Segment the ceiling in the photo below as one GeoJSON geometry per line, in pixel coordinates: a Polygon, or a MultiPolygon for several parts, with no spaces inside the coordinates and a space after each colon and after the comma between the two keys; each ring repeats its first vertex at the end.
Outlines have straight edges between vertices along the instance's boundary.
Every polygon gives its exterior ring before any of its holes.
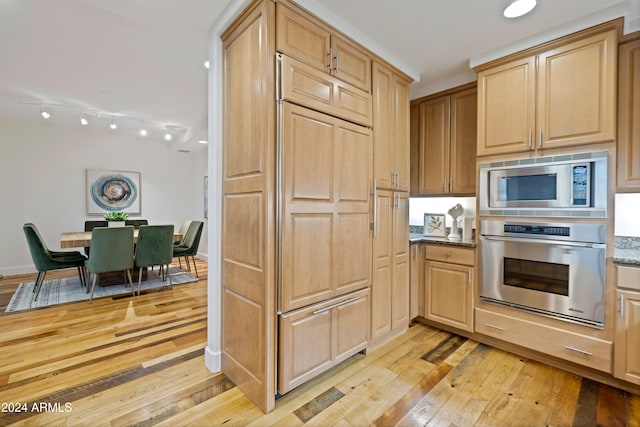
{"type": "MultiPolygon", "coordinates": [[[[208,32],[231,0],[0,0],[0,116],[42,121],[40,114],[41,103],[51,111],[51,124],[80,127],[79,116],[84,112],[91,128],[108,130],[108,124],[113,120],[120,126],[115,132],[134,132],[143,127],[149,130],[148,138],[156,138],[162,145],[161,133],[168,129],[174,133],[173,148],[194,151],[207,146],[197,142],[207,138],[207,71],[203,66],[208,50],[208,32]]],[[[640,29],[638,0],[538,0],[538,7],[529,15],[513,20],[502,18],[502,11],[510,0],[298,0],[301,5],[397,66],[416,80],[412,88],[412,98],[474,80],[469,61],[479,63],[549,38],[629,13],[636,30],[640,29]]]]}

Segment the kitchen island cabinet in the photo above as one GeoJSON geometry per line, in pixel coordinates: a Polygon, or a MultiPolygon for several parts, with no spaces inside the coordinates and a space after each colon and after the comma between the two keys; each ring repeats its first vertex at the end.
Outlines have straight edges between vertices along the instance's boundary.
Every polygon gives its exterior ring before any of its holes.
{"type": "Polygon", "coordinates": [[[532,54],[526,52],[476,67],[478,74],[478,131],[477,156],[522,152],[537,154],[539,150],[611,141],[616,137],[616,48],[621,21],[612,22],[568,36],[529,50],[532,54]]]}

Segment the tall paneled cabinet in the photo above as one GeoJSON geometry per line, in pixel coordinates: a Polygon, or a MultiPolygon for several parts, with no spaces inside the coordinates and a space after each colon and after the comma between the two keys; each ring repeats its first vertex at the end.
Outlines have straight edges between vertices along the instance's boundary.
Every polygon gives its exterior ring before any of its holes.
{"type": "Polygon", "coordinates": [[[409,89],[410,81],[386,65],[374,61],[373,68],[374,167],[374,195],[375,207],[373,249],[373,272],[371,294],[372,305],[371,322],[371,333],[372,345],[375,346],[406,330],[409,323],[409,240],[408,230],[409,210],[409,89]]]}
{"type": "Polygon", "coordinates": [[[373,324],[383,317],[391,330],[404,330],[408,324],[408,145],[409,79],[289,0],[255,0],[222,35],[223,47],[224,126],[223,133],[222,311],[222,366],[224,373],[266,413],[274,408],[276,394],[283,394],[370,345],[373,324]],[[377,287],[376,256],[387,250],[390,275],[377,287]],[[384,168],[388,186],[377,188],[375,176],[381,171],[376,158],[394,159],[384,168]],[[382,81],[372,69],[384,70],[388,79],[382,81]]]}

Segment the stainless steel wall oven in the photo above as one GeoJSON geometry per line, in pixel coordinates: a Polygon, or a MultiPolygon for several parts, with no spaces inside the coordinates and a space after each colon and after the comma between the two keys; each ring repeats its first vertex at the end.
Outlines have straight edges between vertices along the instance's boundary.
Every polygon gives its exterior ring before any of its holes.
{"type": "Polygon", "coordinates": [[[606,224],[568,223],[532,223],[517,221],[484,220],[480,222],[480,240],[482,275],[480,282],[480,300],[505,305],[601,329],[604,329],[604,311],[606,243],[606,224]]]}

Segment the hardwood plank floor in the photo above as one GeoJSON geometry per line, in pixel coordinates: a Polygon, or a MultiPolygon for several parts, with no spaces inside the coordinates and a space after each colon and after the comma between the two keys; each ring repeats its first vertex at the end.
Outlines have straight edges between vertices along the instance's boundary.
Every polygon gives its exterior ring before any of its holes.
{"type": "MultiPolygon", "coordinates": [[[[204,366],[207,312],[207,263],[197,261],[201,281],[139,295],[97,299],[91,304],[80,302],[15,313],[3,313],[18,283],[34,279],[34,275],[5,277],[0,283],[0,349],[0,425],[26,426],[65,425],[76,426],[247,426],[327,426],[397,425],[520,426],[640,426],[640,397],[425,325],[414,324],[408,332],[367,355],[357,355],[280,398],[273,413],[263,415],[225,375],[209,372],[204,366]]],[[[73,270],[55,274],[74,275],[73,270]]]]}

